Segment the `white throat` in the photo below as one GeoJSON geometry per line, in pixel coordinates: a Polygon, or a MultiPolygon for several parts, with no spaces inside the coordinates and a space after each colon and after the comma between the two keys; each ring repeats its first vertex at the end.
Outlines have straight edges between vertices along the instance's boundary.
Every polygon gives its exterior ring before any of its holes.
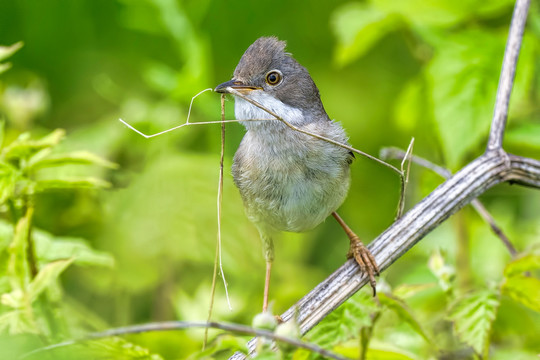
{"type": "MultiPolygon", "coordinates": [[[[294,125],[299,125],[303,123],[304,116],[301,110],[293,107],[284,103],[272,96],[262,90],[255,90],[250,92],[248,97],[275,113],[288,122],[294,125]]],[[[248,120],[255,119],[269,121],[266,119],[274,119],[273,115],[235,95],[235,115],[237,120],[248,120]]],[[[261,122],[255,122],[247,121],[242,123],[249,130],[252,126],[257,126],[261,122]]]]}

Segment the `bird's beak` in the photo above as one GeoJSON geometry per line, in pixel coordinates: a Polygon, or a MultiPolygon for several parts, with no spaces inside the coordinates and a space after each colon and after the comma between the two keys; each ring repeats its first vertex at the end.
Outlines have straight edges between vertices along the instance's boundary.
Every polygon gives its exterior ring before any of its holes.
{"type": "Polygon", "coordinates": [[[237,80],[233,79],[229,81],[228,81],[217,86],[214,90],[215,92],[222,93],[231,93],[230,89],[233,89],[238,91],[244,94],[248,93],[254,90],[259,90],[263,88],[247,85],[243,83],[244,82],[237,80]]]}

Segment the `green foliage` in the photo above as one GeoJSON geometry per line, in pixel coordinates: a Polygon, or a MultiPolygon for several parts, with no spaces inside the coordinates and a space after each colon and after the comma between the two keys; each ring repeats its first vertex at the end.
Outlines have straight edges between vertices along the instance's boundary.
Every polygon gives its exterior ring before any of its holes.
{"type": "MultiPolygon", "coordinates": [[[[192,353],[189,357],[189,359],[197,359],[220,358],[224,356],[224,354],[231,354],[238,351],[248,354],[247,343],[247,338],[234,335],[230,334],[223,334],[216,337],[206,346],[204,350],[192,353]]],[[[276,356],[276,352],[268,352],[274,356],[276,356]]]]}
{"type": "Polygon", "coordinates": [[[315,343],[325,347],[332,347],[338,344],[343,343],[353,337],[358,336],[360,329],[373,326],[374,319],[374,315],[379,311],[376,304],[369,294],[363,291],[356,294],[329,315],[315,328],[309,334],[309,339],[315,343]]]}
{"type": "Polygon", "coordinates": [[[11,67],[11,63],[2,63],[2,60],[3,61],[11,56],[16,52],[23,46],[23,42],[18,42],[10,46],[0,46],[0,74],[1,74],[6,71],[11,67]]]}
{"type": "Polygon", "coordinates": [[[521,146],[527,146],[538,150],[540,147],[540,124],[530,123],[525,123],[510,130],[507,135],[507,141],[514,146],[518,145],[521,146]]]}
{"type": "Polygon", "coordinates": [[[540,313],[540,279],[532,276],[530,272],[538,271],[540,268],[540,253],[538,247],[532,251],[527,253],[511,262],[507,265],[504,272],[505,278],[502,287],[502,293],[509,296],[514,300],[535,311],[540,313]]]}
{"type": "MultiPolygon", "coordinates": [[[[335,54],[337,62],[341,65],[347,64],[360,57],[391,31],[404,31],[410,36],[409,43],[415,56],[425,64],[418,76],[410,80],[396,103],[396,118],[408,127],[424,125],[426,120],[434,122],[435,128],[446,163],[455,169],[472,153],[477,153],[478,146],[484,141],[489,130],[506,37],[507,29],[490,26],[476,27],[469,24],[476,22],[488,22],[511,8],[514,2],[507,0],[482,2],[473,0],[459,3],[446,1],[429,2],[417,1],[402,3],[384,0],[372,0],[362,4],[354,3],[342,6],[336,13],[333,29],[339,41],[335,54]]],[[[522,108],[534,108],[534,99],[526,99],[536,75],[531,68],[539,49],[535,40],[527,41],[527,35],[521,56],[520,71],[516,84],[518,110],[512,110],[519,113],[522,108]]]]}
{"type": "Polygon", "coordinates": [[[73,164],[94,165],[104,166],[115,169],[116,165],[93,154],[86,152],[77,152],[61,154],[52,154],[53,148],[57,146],[65,136],[65,130],[58,129],[38,139],[32,139],[29,133],[21,133],[11,144],[4,145],[0,153],[0,168],[2,169],[0,183],[2,184],[1,199],[2,203],[11,202],[16,202],[28,196],[32,196],[36,193],[57,189],[86,188],[95,189],[108,187],[109,183],[103,180],[89,177],[80,179],[74,178],[44,178],[39,170],[55,166],[59,167],[73,164]]]}
{"type": "Polygon", "coordinates": [[[455,332],[459,339],[473,347],[476,352],[486,358],[489,353],[489,337],[492,324],[496,317],[496,313],[500,303],[496,292],[492,291],[481,291],[476,293],[457,299],[455,303],[450,307],[448,317],[454,324],[455,332]]]}
{"type": "Polygon", "coordinates": [[[442,39],[435,39],[431,42],[436,48],[425,75],[429,82],[434,117],[445,156],[449,165],[453,167],[461,163],[464,156],[474,150],[487,136],[494,104],[500,68],[500,63],[492,60],[496,58],[502,59],[505,42],[505,33],[496,33],[473,30],[466,30],[450,35],[445,34],[444,45],[442,39]],[[482,47],[477,46],[482,43],[482,47]]]}
{"type": "Polygon", "coordinates": [[[380,10],[365,3],[350,3],[337,10],[333,15],[332,26],[339,40],[338,46],[335,52],[335,60],[338,65],[342,66],[347,64],[362,56],[387,33],[394,30],[400,26],[400,18],[396,15],[387,13],[380,10]]]}
{"type": "Polygon", "coordinates": [[[396,324],[408,324],[409,330],[425,339],[424,346],[416,349],[416,354],[423,353],[426,357],[444,353],[452,354],[453,349],[460,341],[468,346],[481,358],[489,358],[494,324],[501,307],[501,293],[510,297],[517,303],[524,305],[539,313],[540,299],[538,289],[539,279],[531,276],[530,272],[540,268],[540,261],[536,250],[531,250],[508,264],[504,271],[504,275],[498,287],[487,289],[480,288],[461,296],[456,289],[455,277],[448,278],[445,270],[449,268],[440,252],[436,251],[429,261],[429,266],[439,278],[440,293],[448,299],[444,308],[426,310],[432,320],[424,323],[420,320],[420,309],[412,310],[405,300],[416,297],[429,289],[433,288],[433,284],[401,285],[391,292],[378,292],[378,305],[365,291],[358,293],[337,309],[308,334],[310,340],[343,355],[354,358],[361,354],[362,359],[384,359],[388,358],[405,359],[417,358],[408,353],[407,349],[382,341],[380,337],[384,334],[383,338],[392,338],[391,332],[404,336],[403,330],[396,324]],[[449,320],[453,325],[453,335],[449,332],[443,334],[434,329],[443,327],[449,320]],[[446,344],[452,344],[450,349],[445,349],[446,344]],[[431,324],[429,329],[425,324],[431,324]]]}
{"type": "MultiPolygon", "coordinates": [[[[94,250],[81,239],[55,237],[35,227],[34,219],[36,195],[54,190],[66,190],[76,188],[100,189],[109,186],[109,182],[96,178],[87,177],[79,179],[43,173],[44,170],[52,167],[63,168],[72,165],[95,165],[111,168],[117,168],[115,164],[89,152],[59,152],[57,148],[65,136],[65,130],[57,129],[44,136],[35,139],[27,132],[21,133],[11,142],[6,141],[6,129],[3,121],[0,130],[0,210],[9,221],[0,219],[0,258],[5,259],[0,268],[0,288],[2,293],[0,311],[0,337],[6,334],[13,335],[37,334],[48,342],[67,336],[77,331],[75,327],[67,329],[67,323],[83,315],[81,310],[77,315],[72,317],[74,305],[62,304],[63,298],[60,282],[61,274],[73,264],[111,267],[113,261],[110,255],[94,250]]],[[[130,353],[125,345],[121,347],[128,358],[151,358],[141,356],[140,350],[130,353]]],[[[12,47],[10,51],[15,52],[16,47],[12,47]]]]}
{"type": "Polygon", "coordinates": [[[379,296],[379,300],[381,304],[386,308],[394,312],[401,321],[409,325],[413,330],[424,338],[427,342],[431,342],[430,338],[418,320],[416,319],[407,305],[403,300],[395,296],[389,295],[382,292],[379,296]]]}

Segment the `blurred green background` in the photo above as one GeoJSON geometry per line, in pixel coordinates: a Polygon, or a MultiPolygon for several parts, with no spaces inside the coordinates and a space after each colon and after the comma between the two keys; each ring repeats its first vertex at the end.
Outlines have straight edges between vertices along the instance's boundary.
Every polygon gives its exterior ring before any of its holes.
{"type": "MultiPolygon", "coordinates": [[[[0,46],[23,41],[25,46],[9,59],[13,67],[0,76],[0,115],[6,122],[6,141],[27,130],[39,136],[60,127],[68,131],[62,146],[63,150],[89,150],[121,165],[118,170],[68,168],[74,175],[83,171],[109,180],[113,186],[105,191],[60,191],[38,195],[34,225],[58,237],[85,238],[93,248],[113,255],[114,266],[71,266],[63,275],[64,296],[92,318],[97,328],[172,319],[201,320],[207,317],[216,238],[216,199],[219,167],[220,125],[188,127],[147,140],[121,125],[119,117],[149,134],[184,123],[192,95],[230,79],[242,52],[259,36],[274,35],[288,42],[288,51],[310,71],[329,115],[343,124],[353,146],[376,156],[383,146],[406,148],[414,136],[414,153],[454,171],[484,151],[513,1],[402,1],[376,0],[365,2],[162,0],[0,0],[0,46]]],[[[467,207],[427,237],[382,275],[391,286],[437,282],[426,261],[435,249],[441,249],[448,263],[457,266],[457,280],[463,291],[498,281],[511,255],[472,209],[467,207]]],[[[226,172],[223,205],[223,265],[233,308],[228,311],[222,283],[218,282],[214,319],[249,323],[261,306],[265,267],[257,231],[244,216],[241,200],[229,174],[232,157],[244,131],[240,124],[227,125],[225,158],[226,172]]],[[[276,241],[276,258],[271,288],[276,313],[281,313],[343,263],[348,246],[346,235],[331,219],[309,233],[284,235],[276,241]]],[[[513,153],[540,158],[540,16],[537,2],[533,3],[517,75],[505,147],[513,153]]],[[[339,212],[367,243],[393,222],[398,199],[399,179],[392,171],[360,157],[353,163],[351,193],[339,212]]],[[[540,192],[504,184],[489,191],[481,198],[520,252],[540,240],[540,192]]],[[[533,338],[518,339],[525,325],[538,335],[539,314],[517,304],[501,305],[501,331],[495,334],[498,342],[533,351],[533,338]]],[[[436,175],[413,165],[406,206],[410,207],[442,182],[436,175]]],[[[219,95],[207,92],[194,101],[191,122],[220,120],[219,95]]],[[[421,312],[438,307],[442,292],[428,291],[417,296],[410,306],[421,312]]],[[[165,356],[179,356],[172,340],[158,340],[148,336],[146,345],[165,356]]],[[[196,342],[182,337],[182,355],[199,348],[196,342]]],[[[233,101],[229,98],[226,118],[233,119],[233,101]]]]}

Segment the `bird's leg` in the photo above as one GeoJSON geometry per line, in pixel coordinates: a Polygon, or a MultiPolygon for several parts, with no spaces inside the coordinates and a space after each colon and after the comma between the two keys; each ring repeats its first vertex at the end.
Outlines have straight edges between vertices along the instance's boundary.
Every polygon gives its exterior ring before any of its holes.
{"type": "Polygon", "coordinates": [[[370,283],[373,290],[373,295],[376,296],[376,283],[375,276],[378,276],[380,273],[379,269],[373,256],[369,250],[364,245],[359,238],[341,218],[336,212],[332,212],[333,217],[337,220],[346,233],[350,240],[350,247],[346,257],[350,258],[354,258],[363,272],[368,274],[370,283]]]}
{"type": "Polygon", "coordinates": [[[274,258],[274,247],[272,238],[264,234],[261,234],[261,238],[263,243],[263,249],[264,255],[266,262],[266,270],[263,300],[263,307],[262,311],[266,312],[268,308],[268,304],[269,290],[271,274],[272,265],[274,258]]]}
{"type": "Polygon", "coordinates": [[[263,300],[263,307],[261,311],[266,312],[268,307],[269,287],[271,274],[272,262],[270,261],[266,261],[266,271],[263,300]]]}

